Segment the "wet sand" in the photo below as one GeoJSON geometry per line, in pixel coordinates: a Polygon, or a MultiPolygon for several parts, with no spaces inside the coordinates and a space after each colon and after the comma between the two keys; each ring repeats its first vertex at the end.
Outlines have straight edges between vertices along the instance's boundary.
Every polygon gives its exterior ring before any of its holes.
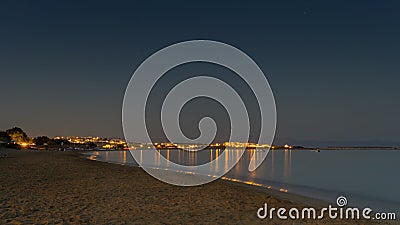
{"type": "Polygon", "coordinates": [[[208,184],[195,187],[179,187],[160,182],[137,167],[129,167],[84,159],[81,154],[74,152],[55,152],[23,151],[0,149],[0,224],[388,224],[398,224],[398,222],[380,221],[335,220],[327,218],[320,220],[280,220],[275,216],[273,220],[267,219],[261,220],[256,216],[257,209],[268,203],[268,207],[299,207],[317,207],[327,206],[327,203],[290,194],[237,184],[229,181],[219,180],[208,184]]]}

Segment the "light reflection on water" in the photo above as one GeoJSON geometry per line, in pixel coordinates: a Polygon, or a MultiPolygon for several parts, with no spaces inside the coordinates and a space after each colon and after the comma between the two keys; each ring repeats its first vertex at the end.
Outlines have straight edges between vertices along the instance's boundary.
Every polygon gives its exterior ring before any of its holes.
{"type": "MultiPolygon", "coordinates": [[[[261,150],[246,150],[238,164],[225,175],[223,179],[274,189],[284,192],[299,194],[333,202],[339,194],[347,196],[351,204],[359,206],[375,206],[379,209],[388,209],[394,211],[400,211],[400,181],[397,176],[400,169],[400,151],[380,150],[329,150],[318,152],[306,150],[271,150],[263,164],[256,170],[252,172],[247,171],[252,155],[258,156],[262,154],[261,150]]],[[[239,158],[241,153],[234,149],[209,149],[196,152],[190,152],[182,150],[170,149],[161,150],[154,162],[154,167],[158,167],[160,162],[160,156],[174,162],[185,165],[197,165],[206,163],[218,157],[225,150],[224,158],[220,163],[210,164],[209,170],[214,171],[226,169],[229,163],[239,158]]],[[[126,151],[99,151],[91,153],[90,159],[129,165],[137,165],[130,153],[126,151]]],[[[147,150],[133,150],[140,151],[140,161],[142,154],[147,150]]],[[[212,176],[214,174],[203,174],[212,176]]]]}

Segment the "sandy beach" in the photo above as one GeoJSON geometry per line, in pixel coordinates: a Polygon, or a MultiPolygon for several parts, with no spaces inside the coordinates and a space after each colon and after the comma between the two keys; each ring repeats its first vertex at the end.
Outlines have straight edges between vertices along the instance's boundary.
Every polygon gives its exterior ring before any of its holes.
{"type": "Polygon", "coordinates": [[[308,206],[319,207],[324,206],[323,202],[290,194],[241,185],[229,181],[219,180],[205,185],[194,187],[180,187],[166,184],[157,180],[138,168],[93,161],[83,158],[80,153],[69,152],[23,151],[0,149],[0,224],[394,224],[398,222],[381,221],[333,220],[326,218],[322,220],[281,220],[277,218],[261,220],[256,215],[257,209],[268,203],[269,207],[304,207],[308,206]]]}

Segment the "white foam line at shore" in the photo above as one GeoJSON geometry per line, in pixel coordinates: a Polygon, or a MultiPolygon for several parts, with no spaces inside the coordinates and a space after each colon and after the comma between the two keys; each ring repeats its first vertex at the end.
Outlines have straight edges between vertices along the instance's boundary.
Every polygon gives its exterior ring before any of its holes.
{"type": "MultiPolygon", "coordinates": [[[[272,186],[250,181],[246,181],[234,178],[230,178],[222,175],[221,179],[233,182],[240,183],[252,186],[260,187],[270,189],[274,189],[278,190],[283,193],[288,193],[289,191],[288,189],[282,188],[276,189],[278,188],[272,188],[272,186]]],[[[181,173],[199,176],[207,176],[215,178],[217,178],[217,176],[208,174],[208,175],[199,174],[194,172],[187,171],[171,170],[167,168],[153,167],[147,167],[151,169],[162,170],[177,173],[181,173]]],[[[121,165],[128,165],[121,163],[113,162],[98,160],[97,157],[91,157],[95,155],[88,154],[85,154],[87,159],[94,161],[98,161],[121,165]]],[[[141,167],[143,166],[129,165],[130,166],[141,167]]]]}

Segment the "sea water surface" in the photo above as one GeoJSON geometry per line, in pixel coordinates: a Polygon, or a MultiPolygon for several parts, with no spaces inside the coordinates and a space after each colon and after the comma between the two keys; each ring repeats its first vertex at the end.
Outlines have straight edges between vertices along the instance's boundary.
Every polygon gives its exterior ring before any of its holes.
{"type": "MultiPolygon", "coordinates": [[[[250,160],[254,154],[261,154],[260,150],[246,150],[239,162],[224,177],[231,180],[238,181],[273,189],[319,199],[335,203],[337,196],[346,196],[350,206],[369,207],[378,212],[396,212],[398,216],[400,212],[400,151],[375,149],[361,150],[323,150],[319,151],[305,150],[288,150],[271,150],[262,165],[253,172],[248,171],[250,160]]],[[[203,164],[221,155],[225,151],[223,163],[241,156],[236,149],[221,150],[217,149],[209,149],[194,153],[176,149],[168,150],[159,150],[162,156],[174,162],[186,165],[203,164]]],[[[127,165],[138,166],[129,151],[96,151],[89,154],[91,159],[127,165]]],[[[132,150],[146,152],[147,150],[132,150]]]]}

